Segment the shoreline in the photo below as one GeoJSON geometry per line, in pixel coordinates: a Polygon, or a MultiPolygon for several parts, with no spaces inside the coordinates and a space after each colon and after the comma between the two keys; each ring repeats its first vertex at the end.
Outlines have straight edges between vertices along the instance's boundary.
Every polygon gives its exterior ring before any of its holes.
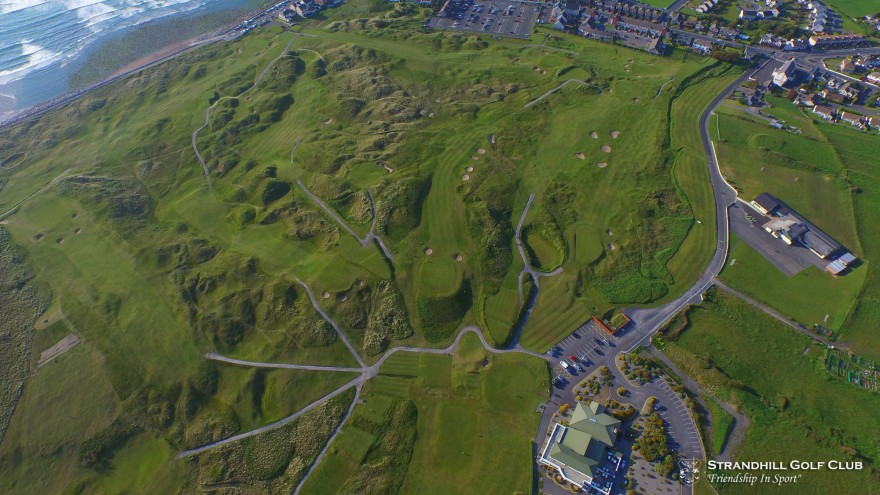
{"type": "Polygon", "coordinates": [[[167,46],[154,51],[123,66],[104,77],[79,89],[69,91],[39,103],[17,110],[13,110],[9,116],[0,115],[0,130],[39,116],[72,102],[89,93],[148,68],[169,60],[187,51],[219,41],[232,41],[243,34],[234,29],[246,20],[262,15],[273,2],[265,0],[261,7],[248,12],[225,24],[220,27],[179,42],[167,46]]]}

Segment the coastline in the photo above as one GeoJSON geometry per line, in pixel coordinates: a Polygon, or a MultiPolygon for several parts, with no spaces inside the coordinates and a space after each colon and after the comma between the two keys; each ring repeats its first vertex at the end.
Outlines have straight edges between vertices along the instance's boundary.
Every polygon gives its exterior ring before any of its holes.
{"type": "MultiPolygon", "coordinates": [[[[219,41],[230,41],[242,35],[234,28],[246,20],[261,15],[273,2],[263,0],[258,8],[250,10],[246,13],[211,30],[171,44],[153,51],[134,60],[98,79],[77,89],[70,90],[41,102],[19,109],[13,110],[4,114],[0,113],[0,130],[39,116],[72,102],[93,91],[138,72],[171,59],[187,51],[219,41]]],[[[0,97],[15,101],[13,96],[2,95],[0,97]]]]}

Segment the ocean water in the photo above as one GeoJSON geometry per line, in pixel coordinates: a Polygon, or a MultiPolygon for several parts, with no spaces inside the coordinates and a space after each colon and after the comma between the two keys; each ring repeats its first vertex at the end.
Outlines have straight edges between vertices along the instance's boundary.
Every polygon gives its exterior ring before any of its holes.
{"type": "Polygon", "coordinates": [[[0,116],[50,99],[89,83],[158,49],[217,28],[265,2],[256,0],[0,0],[0,116]]]}

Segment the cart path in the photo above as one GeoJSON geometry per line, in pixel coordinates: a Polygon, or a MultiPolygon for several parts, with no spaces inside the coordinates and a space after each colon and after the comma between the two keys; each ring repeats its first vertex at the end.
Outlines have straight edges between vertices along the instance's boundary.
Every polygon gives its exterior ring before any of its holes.
{"type": "MultiPolygon", "coordinates": [[[[409,352],[444,355],[452,355],[465,334],[473,332],[477,335],[484,349],[492,354],[519,353],[538,358],[549,363],[553,360],[546,355],[523,349],[518,346],[505,349],[497,349],[488,344],[481,329],[475,326],[469,326],[461,329],[452,344],[444,348],[431,348],[399,346],[387,350],[379,360],[371,366],[362,368],[324,367],[266,362],[253,362],[229,358],[213,353],[206,354],[206,358],[236,365],[273,368],[306,369],[325,371],[362,372],[359,376],[286,418],[250,431],[238,434],[206,444],[202,446],[180,452],[178,458],[187,457],[286,425],[295,419],[352,387],[356,387],[356,397],[352,404],[356,403],[360,389],[368,380],[379,374],[379,370],[384,362],[397,352],[409,352]]],[[[352,405],[332,435],[331,440],[342,426],[351,411],[352,405]]],[[[328,318],[334,328],[338,327],[328,318]]],[[[304,482],[311,469],[300,483],[304,482]]]]}
{"type": "Polygon", "coordinates": [[[298,277],[296,280],[305,290],[312,304],[317,311],[334,329],[340,339],[346,346],[362,368],[366,367],[365,362],[344,333],[332,318],[321,308],[308,285],[300,279],[298,277]]]}
{"type": "MultiPolygon", "coordinates": [[[[393,256],[379,235],[374,232],[377,225],[377,216],[375,210],[374,199],[371,192],[367,190],[367,194],[370,201],[372,216],[372,223],[369,231],[362,239],[348,224],[325,203],[305,186],[301,179],[296,179],[297,183],[306,195],[349,234],[356,239],[361,246],[366,247],[375,242],[386,259],[393,264],[393,256]]],[[[296,149],[296,145],[290,155],[292,160],[293,151],[296,149]]]]}
{"type": "Polygon", "coordinates": [[[519,301],[520,305],[524,304],[522,291],[523,277],[527,274],[531,277],[535,285],[536,291],[539,290],[539,277],[544,277],[555,276],[563,271],[561,266],[551,272],[543,272],[532,267],[525,253],[525,249],[521,240],[521,231],[529,209],[534,199],[535,193],[531,193],[528,198],[525,206],[517,224],[515,232],[515,240],[519,254],[523,263],[523,268],[518,276],[519,301]]]}
{"type": "Polygon", "coordinates": [[[675,78],[673,78],[668,81],[662,84],[659,88],[657,93],[653,98],[652,96],[652,100],[655,99],[660,96],[664,87],[668,85],[673,82],[675,78]]]}
{"type": "Polygon", "coordinates": [[[346,421],[359,401],[362,387],[362,383],[355,386],[355,395],[349,407],[324,445],[322,449],[307,469],[294,490],[292,495],[298,495],[305,482],[315,468],[320,462],[339,433],[343,425],[346,421]]]}
{"type": "Polygon", "coordinates": [[[205,451],[272,430],[285,425],[340,394],[353,386],[357,387],[363,378],[359,377],[328,394],[291,415],[275,422],[255,429],[206,444],[202,446],[180,452],[177,458],[185,458],[205,451]]]}
{"type": "Polygon", "coordinates": [[[191,136],[191,145],[203,170],[205,176],[209,176],[209,172],[204,159],[199,150],[197,144],[197,139],[200,132],[209,125],[211,111],[222,101],[229,99],[235,99],[243,96],[257,86],[271,67],[279,60],[286,55],[291,45],[296,37],[292,36],[285,47],[278,56],[271,60],[263,69],[259,74],[252,85],[236,96],[225,96],[220,98],[211,105],[205,109],[205,118],[204,122],[201,126],[194,130],[191,136]]]}
{"type": "Polygon", "coordinates": [[[599,90],[600,94],[604,93],[603,89],[591,83],[586,82],[578,79],[568,79],[560,84],[556,87],[548,91],[542,95],[531,101],[525,104],[523,108],[528,108],[537,103],[556,92],[562,89],[562,88],[570,83],[574,82],[586,87],[591,87],[599,90]]]}
{"type": "Polygon", "coordinates": [[[338,367],[334,366],[304,365],[283,363],[250,361],[227,357],[213,352],[204,354],[205,359],[241,366],[280,369],[287,369],[315,371],[357,372],[356,373],[364,372],[365,368],[338,367]]]}

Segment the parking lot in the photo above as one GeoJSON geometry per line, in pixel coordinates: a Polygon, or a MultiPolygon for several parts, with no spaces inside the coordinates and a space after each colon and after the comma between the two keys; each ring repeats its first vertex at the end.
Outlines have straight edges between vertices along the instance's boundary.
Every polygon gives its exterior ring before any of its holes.
{"type": "Polygon", "coordinates": [[[466,0],[456,3],[450,3],[446,10],[437,15],[432,17],[425,23],[426,28],[449,29],[480,34],[488,34],[500,36],[528,39],[541,9],[542,4],[528,2],[508,1],[483,1],[466,0]]]}
{"type": "Polygon", "coordinates": [[[570,382],[573,376],[578,380],[587,375],[599,361],[612,352],[616,344],[617,337],[610,335],[602,329],[591,319],[568,337],[552,348],[548,354],[560,360],[560,364],[554,365],[554,373],[570,382]],[[562,367],[561,362],[565,362],[567,367],[562,367]],[[576,360],[572,361],[572,355],[576,360]]]}
{"type": "MultiPolygon", "coordinates": [[[[798,244],[787,245],[782,240],[775,238],[764,230],[761,225],[769,219],[743,201],[738,201],[728,208],[731,231],[737,235],[740,239],[758,252],[766,259],[787,276],[793,276],[812,264],[822,271],[829,262],[816,256],[807,248],[798,244]]],[[[734,257],[728,263],[736,263],[734,257]]]]}

